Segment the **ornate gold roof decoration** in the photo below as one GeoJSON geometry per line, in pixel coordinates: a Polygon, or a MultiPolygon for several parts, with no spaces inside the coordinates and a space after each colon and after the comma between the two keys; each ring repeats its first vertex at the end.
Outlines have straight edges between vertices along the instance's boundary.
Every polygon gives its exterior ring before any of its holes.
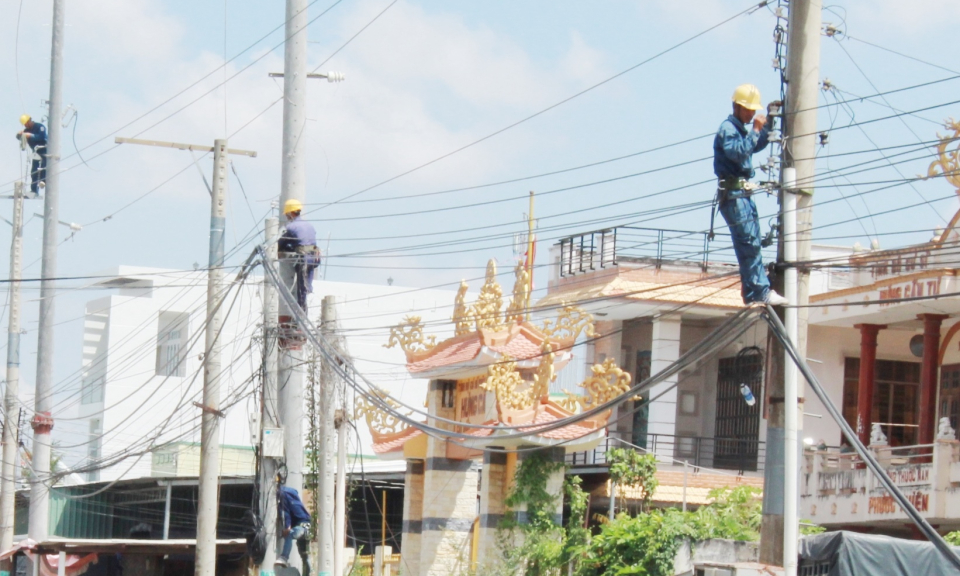
{"type": "MultiPolygon", "coordinates": [[[[354,417],[357,419],[364,418],[370,430],[380,434],[395,434],[401,431],[405,427],[406,423],[398,418],[383,411],[361,395],[357,400],[354,417]]],[[[400,405],[390,397],[386,391],[381,389],[374,389],[371,393],[394,408],[398,408],[400,405]]]]}
{"type": "Polygon", "coordinates": [[[598,336],[594,328],[594,317],[577,306],[564,304],[555,322],[548,319],[544,321],[541,331],[549,340],[577,339],[582,332],[592,339],[598,336]]]}
{"type": "Polygon", "coordinates": [[[477,330],[484,328],[498,329],[503,327],[503,320],[501,313],[503,306],[501,285],[496,281],[496,262],[492,259],[487,263],[485,282],[475,303],[469,308],[468,315],[474,322],[477,330]]]}
{"type": "Polygon", "coordinates": [[[529,309],[531,290],[530,274],[523,262],[518,261],[515,271],[515,280],[513,292],[513,297],[507,309],[506,316],[506,321],[509,323],[513,322],[518,323],[522,322],[527,319],[526,314],[529,309]]]}
{"type": "Polygon", "coordinates": [[[957,190],[960,195],[960,144],[951,151],[946,150],[951,143],[960,141],[960,123],[950,118],[943,125],[954,133],[948,137],[937,133],[940,143],[936,146],[939,158],[931,163],[928,170],[927,178],[934,177],[941,175],[949,181],[957,190]]]}
{"type": "Polygon", "coordinates": [[[496,394],[498,410],[502,408],[513,410],[520,410],[529,408],[535,404],[531,389],[519,390],[526,385],[517,369],[516,362],[505,356],[502,360],[489,366],[487,379],[481,384],[482,388],[488,391],[492,391],[496,394]]]}
{"type": "Polygon", "coordinates": [[[382,345],[386,348],[391,348],[397,345],[407,354],[426,351],[432,349],[436,344],[436,336],[425,337],[423,330],[425,329],[421,323],[421,317],[411,315],[404,318],[403,322],[391,328],[388,344],[382,345]]]}
{"type": "Polygon", "coordinates": [[[533,398],[538,400],[549,396],[549,386],[556,378],[555,368],[554,364],[555,360],[555,356],[552,344],[548,341],[544,341],[541,347],[541,356],[539,365],[534,377],[533,398]]]}
{"type": "Polygon", "coordinates": [[[566,390],[562,390],[568,397],[564,400],[568,403],[576,402],[584,411],[605,403],[627,392],[631,387],[631,375],[617,366],[613,358],[608,358],[601,364],[597,364],[591,367],[593,375],[585,380],[581,385],[585,390],[587,394],[583,396],[574,395],[566,390]]]}
{"type": "Polygon", "coordinates": [[[456,298],[452,319],[455,325],[455,337],[472,332],[471,324],[471,320],[468,314],[468,310],[465,301],[466,294],[468,290],[468,285],[466,281],[462,279],[456,298]]]}

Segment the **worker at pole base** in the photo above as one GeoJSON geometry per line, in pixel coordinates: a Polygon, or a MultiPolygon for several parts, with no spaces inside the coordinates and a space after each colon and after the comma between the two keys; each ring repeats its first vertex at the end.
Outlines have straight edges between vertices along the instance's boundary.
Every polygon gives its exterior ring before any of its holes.
{"type": "Polygon", "coordinates": [[[278,496],[279,502],[278,511],[281,515],[283,529],[282,534],[284,539],[281,552],[276,559],[275,565],[287,566],[294,541],[296,541],[298,550],[304,567],[303,575],[310,575],[310,567],[308,557],[307,543],[310,527],[311,517],[305,508],[296,490],[279,483],[278,488],[278,496]]]}
{"type": "Polygon", "coordinates": [[[760,231],[758,213],[752,195],[757,186],[749,181],[754,175],[752,156],[767,146],[771,120],[765,115],[756,113],[762,108],[760,92],[755,85],[745,84],[737,87],[733,95],[733,113],[722,122],[714,140],[714,171],[718,179],[717,195],[720,212],[728,225],[739,265],[742,298],[745,304],[760,303],[783,306],[788,300],[772,290],[762,260],[760,231]]]}
{"type": "Polygon", "coordinates": [[[320,263],[321,255],[316,245],[316,232],[314,227],[308,222],[301,220],[302,202],[291,198],[284,203],[284,214],[287,219],[287,224],[278,244],[278,249],[281,259],[292,259],[295,272],[296,297],[301,310],[307,312],[307,297],[312,291],[314,272],[320,263]]]}
{"type": "Polygon", "coordinates": [[[23,130],[17,133],[16,137],[21,142],[21,146],[25,149],[27,145],[32,149],[34,155],[31,165],[31,191],[35,197],[39,195],[39,188],[45,186],[47,156],[46,155],[47,139],[47,132],[44,125],[34,121],[29,115],[25,114],[20,117],[20,123],[24,126],[23,130]]]}

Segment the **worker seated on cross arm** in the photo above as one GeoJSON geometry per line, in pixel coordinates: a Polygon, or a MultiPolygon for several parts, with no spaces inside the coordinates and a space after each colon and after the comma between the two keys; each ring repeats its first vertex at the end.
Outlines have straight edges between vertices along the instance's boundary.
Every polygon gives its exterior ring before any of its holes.
{"type": "Polygon", "coordinates": [[[296,541],[298,550],[304,566],[303,574],[310,574],[307,545],[311,521],[311,517],[305,508],[296,490],[281,484],[278,487],[278,511],[281,515],[283,543],[281,552],[276,559],[276,565],[287,566],[294,541],[296,541]]]}
{"type": "Polygon", "coordinates": [[[24,114],[19,118],[23,128],[16,136],[23,146],[28,145],[34,153],[34,157],[31,163],[31,191],[35,198],[39,193],[39,188],[45,187],[46,169],[46,162],[47,132],[44,125],[35,121],[28,115],[24,114]]]}
{"type": "Polygon", "coordinates": [[[296,279],[296,295],[298,303],[303,311],[307,311],[307,295],[313,292],[313,285],[314,271],[321,263],[321,254],[316,245],[316,232],[314,227],[308,222],[301,219],[302,205],[300,201],[291,198],[284,203],[284,213],[287,219],[286,227],[278,243],[278,248],[281,258],[293,259],[294,263],[296,279]]]}
{"type": "Polygon", "coordinates": [[[762,108],[760,92],[755,85],[745,84],[736,88],[733,97],[733,113],[722,122],[714,140],[714,171],[718,179],[718,192],[719,211],[728,225],[739,265],[742,297],[745,304],[764,303],[775,305],[787,304],[787,300],[772,290],[763,264],[761,252],[761,238],[758,213],[751,195],[755,186],[749,182],[755,173],[752,163],[752,155],[767,147],[771,123],[766,115],[756,113],[762,108]]]}

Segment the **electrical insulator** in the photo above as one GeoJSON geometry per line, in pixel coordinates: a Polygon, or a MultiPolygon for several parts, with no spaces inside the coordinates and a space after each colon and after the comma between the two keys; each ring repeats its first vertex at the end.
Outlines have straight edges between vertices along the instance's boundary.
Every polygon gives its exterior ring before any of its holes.
{"type": "Polygon", "coordinates": [[[775,15],[778,19],[782,19],[786,20],[788,18],[787,17],[784,12],[783,7],[777,7],[775,10],[775,15]]]}
{"type": "Polygon", "coordinates": [[[826,22],[825,25],[824,34],[828,37],[833,37],[838,34],[842,34],[842,32],[831,24],[826,22]]]}
{"type": "Polygon", "coordinates": [[[829,136],[828,132],[823,132],[819,133],[819,142],[820,146],[826,146],[829,142],[829,136]]]}
{"type": "Polygon", "coordinates": [[[824,91],[830,91],[835,89],[835,87],[832,83],[828,77],[821,82],[821,89],[824,91]]]}
{"type": "Polygon", "coordinates": [[[326,75],[329,84],[330,83],[341,82],[345,80],[345,75],[340,72],[328,72],[326,75]]]}
{"type": "Polygon", "coordinates": [[[772,65],[773,69],[777,70],[781,69],[781,65],[780,60],[779,58],[774,58],[772,61],[772,65]]]}

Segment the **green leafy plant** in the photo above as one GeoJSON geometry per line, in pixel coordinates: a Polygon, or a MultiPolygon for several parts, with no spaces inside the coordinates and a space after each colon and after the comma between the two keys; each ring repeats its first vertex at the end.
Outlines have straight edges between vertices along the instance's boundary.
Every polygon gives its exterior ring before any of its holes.
{"type": "Polygon", "coordinates": [[[565,531],[555,520],[555,514],[558,508],[560,494],[551,494],[546,488],[551,475],[564,469],[564,464],[548,459],[546,452],[538,451],[528,455],[517,468],[511,492],[504,502],[510,509],[522,512],[523,521],[518,521],[517,515],[509,515],[503,519],[498,527],[498,543],[505,564],[500,569],[506,573],[519,574],[526,576],[559,576],[565,557],[564,551],[565,531]]]}
{"type": "Polygon", "coordinates": [[[608,471],[611,481],[619,486],[627,486],[641,489],[643,510],[647,508],[658,485],[655,475],[657,467],[656,457],[652,454],[642,454],[635,450],[622,448],[614,448],[607,451],[606,456],[608,464],[608,471]]]}
{"type": "Polygon", "coordinates": [[[953,531],[948,533],[944,536],[944,540],[949,544],[955,546],[960,546],[960,531],[953,531]]]}

